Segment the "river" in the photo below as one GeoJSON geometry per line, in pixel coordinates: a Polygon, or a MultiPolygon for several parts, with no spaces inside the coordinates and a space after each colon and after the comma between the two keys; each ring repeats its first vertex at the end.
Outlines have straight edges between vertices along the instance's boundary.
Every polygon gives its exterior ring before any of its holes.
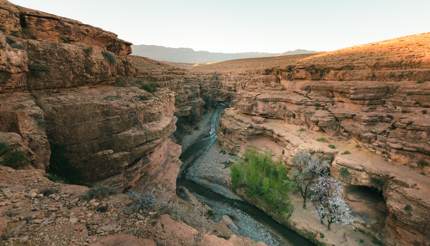
{"type": "MultiPolygon", "coordinates": [[[[225,215],[229,216],[236,225],[230,228],[237,234],[248,237],[254,240],[263,242],[270,246],[284,245],[291,246],[305,246],[313,244],[290,229],[274,220],[269,216],[254,206],[240,199],[236,199],[229,195],[225,195],[230,192],[227,187],[216,188],[219,184],[210,184],[199,182],[189,174],[191,168],[203,160],[212,148],[216,147],[217,141],[217,130],[221,116],[225,106],[219,105],[209,112],[206,117],[210,117],[209,124],[204,128],[204,132],[182,153],[181,158],[183,165],[182,171],[178,178],[177,183],[178,187],[182,186],[186,188],[198,198],[202,202],[208,205],[212,210],[214,219],[219,220],[225,215]]],[[[216,165],[225,165],[222,163],[214,163],[214,169],[216,165]]],[[[207,172],[216,172],[216,170],[204,170],[207,172]]]]}

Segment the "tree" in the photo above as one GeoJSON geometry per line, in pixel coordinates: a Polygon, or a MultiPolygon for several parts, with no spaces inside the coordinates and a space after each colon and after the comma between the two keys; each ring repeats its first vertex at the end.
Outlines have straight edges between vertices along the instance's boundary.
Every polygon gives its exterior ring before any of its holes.
{"type": "Polygon", "coordinates": [[[327,160],[323,160],[317,156],[312,154],[307,151],[300,151],[294,156],[292,160],[293,167],[292,177],[295,183],[296,187],[303,199],[303,208],[306,209],[307,198],[309,197],[309,192],[311,187],[319,177],[329,176],[329,163],[327,160]]]}
{"type": "Polygon", "coordinates": [[[331,224],[336,223],[344,224],[348,224],[352,222],[353,218],[349,207],[346,203],[343,198],[343,194],[342,189],[340,183],[331,177],[320,177],[317,181],[312,187],[312,200],[315,206],[317,212],[323,225],[326,220],[328,230],[330,230],[331,224]]]}
{"type": "Polygon", "coordinates": [[[290,201],[289,196],[289,192],[292,190],[293,186],[284,163],[273,159],[271,153],[261,152],[254,149],[247,149],[242,157],[235,162],[231,167],[231,177],[232,187],[234,191],[244,191],[247,197],[259,200],[268,206],[273,212],[289,218],[293,211],[293,206],[290,201]]]}

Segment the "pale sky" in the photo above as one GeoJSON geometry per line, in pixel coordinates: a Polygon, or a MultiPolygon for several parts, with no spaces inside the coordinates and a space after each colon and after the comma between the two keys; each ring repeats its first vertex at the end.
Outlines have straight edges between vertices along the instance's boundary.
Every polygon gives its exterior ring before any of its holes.
{"type": "Polygon", "coordinates": [[[417,33],[430,32],[430,0],[261,0],[11,0],[13,3],[70,18],[117,33],[119,37],[135,44],[151,44],[172,47],[184,47],[215,52],[244,52],[249,51],[272,52],[282,52],[295,49],[322,50],[331,50],[417,33]]]}

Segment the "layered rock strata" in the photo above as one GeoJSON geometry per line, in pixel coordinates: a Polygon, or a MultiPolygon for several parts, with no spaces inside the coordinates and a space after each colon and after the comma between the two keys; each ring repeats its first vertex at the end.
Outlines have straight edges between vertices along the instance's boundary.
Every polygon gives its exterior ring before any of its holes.
{"type": "Polygon", "coordinates": [[[343,181],[345,186],[352,185],[374,188],[381,191],[386,203],[387,215],[383,232],[380,236],[388,245],[399,245],[414,244],[423,245],[430,240],[427,232],[430,227],[430,201],[425,194],[430,191],[430,184],[427,177],[430,173],[430,83],[430,49],[429,51],[430,34],[422,34],[359,47],[315,55],[292,61],[287,66],[253,71],[234,73],[230,72],[226,75],[235,79],[236,98],[232,108],[227,110],[222,119],[219,134],[220,143],[226,149],[235,153],[242,151],[246,146],[253,145],[269,149],[281,156],[288,162],[289,158],[300,149],[309,149],[313,151],[322,151],[335,156],[332,165],[332,175],[343,181]],[[346,178],[341,175],[346,169],[352,177],[346,178]]]}
{"type": "MultiPolygon", "coordinates": [[[[1,0],[0,9],[0,138],[2,144],[21,151],[32,167],[55,172],[74,182],[90,184],[104,183],[122,190],[133,186],[145,175],[145,166],[161,164],[167,161],[154,156],[158,155],[169,156],[169,146],[176,147],[168,138],[175,130],[175,103],[174,94],[167,90],[159,90],[155,95],[123,81],[132,81],[136,72],[130,61],[130,43],[118,39],[115,34],[72,20],[17,6],[1,0]]],[[[179,163],[176,156],[169,159],[172,165],[178,167],[179,163]]]]}

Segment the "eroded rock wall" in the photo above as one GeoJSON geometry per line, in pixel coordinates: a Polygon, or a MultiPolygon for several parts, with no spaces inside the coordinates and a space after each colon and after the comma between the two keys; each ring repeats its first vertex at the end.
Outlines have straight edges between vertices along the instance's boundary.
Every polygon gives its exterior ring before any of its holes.
{"type": "MultiPolygon", "coordinates": [[[[28,166],[56,172],[75,182],[91,184],[103,183],[118,189],[124,189],[135,185],[146,173],[145,166],[166,163],[163,159],[152,157],[156,155],[167,155],[172,152],[179,156],[178,151],[169,152],[165,145],[176,146],[168,139],[175,130],[175,98],[171,91],[162,89],[153,94],[124,81],[134,81],[136,70],[130,61],[130,43],[118,39],[115,34],[72,20],[16,6],[6,1],[0,1],[0,142],[21,151],[29,161],[28,166]]],[[[174,166],[178,168],[177,156],[169,159],[174,166]]]]}
{"type": "Polygon", "coordinates": [[[144,88],[153,87],[155,91],[161,88],[167,88],[175,93],[175,114],[178,119],[178,124],[179,132],[188,133],[196,124],[206,110],[220,102],[230,102],[234,96],[235,88],[235,82],[229,83],[224,77],[216,73],[207,73],[195,72],[165,63],[152,60],[144,57],[132,56],[131,59],[132,64],[137,68],[136,80],[132,82],[137,86],[144,88]]]}

